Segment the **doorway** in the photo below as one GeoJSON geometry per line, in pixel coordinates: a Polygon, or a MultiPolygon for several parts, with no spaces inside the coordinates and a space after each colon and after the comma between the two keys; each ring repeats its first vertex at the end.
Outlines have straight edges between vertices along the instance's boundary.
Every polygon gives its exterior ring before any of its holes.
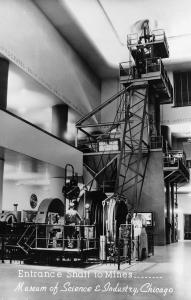
{"type": "Polygon", "coordinates": [[[191,214],[184,214],[184,240],[191,240],[191,214]]]}

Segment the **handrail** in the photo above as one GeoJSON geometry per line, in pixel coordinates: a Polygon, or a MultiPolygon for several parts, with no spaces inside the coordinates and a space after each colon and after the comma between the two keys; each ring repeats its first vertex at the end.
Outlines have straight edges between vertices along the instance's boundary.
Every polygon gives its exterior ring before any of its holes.
{"type": "Polygon", "coordinates": [[[163,136],[156,136],[152,135],[150,138],[150,145],[151,149],[159,149],[163,148],[163,136]]]}
{"type": "MultiPolygon", "coordinates": [[[[45,230],[42,235],[41,232],[36,231],[36,235],[34,239],[31,243],[30,246],[33,244],[35,245],[34,248],[38,248],[39,247],[39,243],[37,242],[42,242],[44,241],[46,243],[40,243],[40,248],[44,248],[45,249],[50,247],[51,246],[54,248],[62,248],[62,250],[65,250],[65,246],[67,249],[66,242],[69,241],[65,229],[73,227],[78,235],[71,237],[72,242],[77,242],[77,245],[73,248],[77,248],[78,250],[89,249],[96,249],[96,228],[95,224],[91,225],[83,224],[70,225],[60,224],[47,224],[43,223],[45,224],[40,224],[40,228],[43,227],[47,229],[45,230]],[[57,236],[53,234],[51,237],[50,233],[55,230],[57,230],[57,232],[61,234],[57,236]],[[90,248],[90,243],[92,243],[92,245],[90,248]],[[85,242],[85,244],[82,243],[85,242]]],[[[35,224],[37,229],[39,224],[35,224]]]]}
{"type": "Polygon", "coordinates": [[[27,227],[23,234],[21,236],[18,242],[16,243],[19,244],[20,243],[30,228],[31,230],[32,226],[33,228],[35,224],[31,224],[31,225],[27,227]]]}
{"type": "MultiPolygon", "coordinates": [[[[152,57],[154,58],[149,58],[145,59],[145,70],[144,74],[157,72],[158,71],[160,71],[162,77],[168,90],[169,90],[170,95],[173,95],[173,89],[166,70],[164,67],[162,60],[160,57],[152,57]],[[159,69],[157,71],[157,66],[159,69]]],[[[124,62],[123,61],[120,65],[120,75],[123,79],[123,76],[128,76],[130,80],[133,79],[137,79],[135,70],[137,70],[137,66],[133,65],[131,66],[130,62],[128,61],[124,62]]]]}
{"type": "MultiPolygon", "coordinates": [[[[167,47],[168,48],[169,48],[168,45],[166,35],[164,30],[162,29],[154,29],[156,30],[151,30],[149,35],[154,37],[154,41],[153,39],[152,42],[152,43],[157,42],[164,41],[167,47]]],[[[127,46],[131,47],[136,45],[140,42],[139,41],[138,33],[131,33],[133,34],[128,34],[127,37],[127,46]]],[[[151,42],[149,41],[150,42],[146,42],[146,44],[150,44],[151,42]]],[[[141,35],[140,37],[142,37],[141,35]]]]}

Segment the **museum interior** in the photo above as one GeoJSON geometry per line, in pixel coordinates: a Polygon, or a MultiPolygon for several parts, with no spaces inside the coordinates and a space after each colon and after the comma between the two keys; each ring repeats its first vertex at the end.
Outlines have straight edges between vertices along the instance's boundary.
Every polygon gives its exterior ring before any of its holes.
{"type": "Polygon", "coordinates": [[[159,263],[171,255],[179,257],[177,269],[182,264],[180,257],[186,261],[191,249],[191,183],[190,179],[191,159],[191,86],[191,25],[189,1],[115,0],[9,0],[0,2],[0,212],[0,244],[1,262],[13,268],[13,262],[18,261],[28,264],[53,265],[72,264],[75,268],[79,263],[112,264],[119,270],[125,265],[137,267],[157,258],[159,263]]]}

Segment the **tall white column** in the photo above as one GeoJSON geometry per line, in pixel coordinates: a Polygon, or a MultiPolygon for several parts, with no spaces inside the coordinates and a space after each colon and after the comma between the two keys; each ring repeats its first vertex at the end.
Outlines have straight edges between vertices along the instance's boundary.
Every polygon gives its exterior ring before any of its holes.
{"type": "Polygon", "coordinates": [[[0,211],[2,211],[3,203],[3,182],[4,166],[4,159],[0,158],[0,211]]]}
{"type": "Polygon", "coordinates": [[[68,106],[63,104],[64,105],[56,105],[52,107],[52,132],[53,134],[61,139],[65,140],[65,135],[67,131],[68,115],[68,106]]]}
{"type": "MultiPolygon", "coordinates": [[[[52,107],[52,133],[56,136],[64,141],[66,141],[65,135],[67,131],[68,115],[68,106],[64,104],[59,104],[61,105],[56,105],[52,107]]],[[[57,198],[61,199],[64,203],[66,208],[66,206],[65,199],[62,193],[62,189],[65,183],[65,179],[61,175],[61,178],[57,177],[54,177],[50,178],[50,193],[51,193],[50,197],[57,198]]]]}
{"type": "MultiPolygon", "coordinates": [[[[8,77],[9,61],[3,58],[0,58],[0,109],[6,109],[7,105],[7,91],[8,81],[8,77]]],[[[3,151],[2,149],[2,154],[0,150],[0,211],[2,210],[3,204],[3,182],[4,168],[4,164],[3,151]]]]}
{"type": "Polygon", "coordinates": [[[7,93],[8,79],[8,75],[9,61],[3,58],[0,58],[0,109],[6,109],[7,105],[7,93]]]}

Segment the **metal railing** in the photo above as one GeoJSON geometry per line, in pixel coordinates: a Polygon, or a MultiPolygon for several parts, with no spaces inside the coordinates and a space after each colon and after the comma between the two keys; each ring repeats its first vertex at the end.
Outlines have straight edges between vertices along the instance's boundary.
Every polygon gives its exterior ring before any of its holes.
{"type": "Polygon", "coordinates": [[[96,240],[95,225],[64,225],[54,224],[56,225],[48,224],[36,224],[35,237],[31,248],[58,249],[62,250],[73,249],[80,250],[78,251],[93,249],[97,249],[98,246],[96,240]]]}
{"type": "Polygon", "coordinates": [[[120,75],[121,79],[126,76],[129,81],[134,80],[140,78],[141,75],[145,75],[149,74],[151,76],[153,72],[153,76],[158,73],[158,75],[160,75],[163,80],[167,90],[169,90],[169,94],[173,96],[173,88],[169,79],[166,69],[165,69],[161,58],[156,57],[154,58],[149,58],[144,60],[144,63],[141,69],[141,74],[140,76],[140,71],[138,67],[135,65],[133,65],[131,61],[123,62],[119,64],[120,75]]]}
{"type": "Polygon", "coordinates": [[[165,154],[163,159],[164,163],[164,167],[174,167],[179,168],[179,164],[182,163],[185,167],[186,165],[186,158],[185,153],[181,150],[170,150],[172,151],[167,151],[169,152],[165,154]]]}
{"type": "Polygon", "coordinates": [[[121,62],[119,65],[119,70],[121,78],[123,76],[127,76],[131,79],[135,79],[134,78],[133,70],[134,64],[132,64],[132,61],[128,61],[124,62],[121,62]]]}
{"type": "MultiPolygon", "coordinates": [[[[103,152],[108,153],[106,152],[111,152],[120,151],[120,139],[112,138],[108,139],[104,139],[96,142],[92,142],[87,139],[79,140],[78,148],[84,152],[84,153],[103,152]]],[[[162,149],[163,147],[163,137],[161,136],[151,136],[150,139],[150,148],[153,149],[162,149]]]]}
{"type": "MultiPolygon", "coordinates": [[[[168,45],[165,33],[163,29],[158,29],[150,31],[150,38],[152,38],[151,42],[164,42],[168,50],[168,45]]],[[[127,45],[128,47],[132,47],[137,45],[141,43],[139,42],[142,41],[143,37],[143,36],[137,34],[139,33],[134,33],[132,34],[128,34],[127,37],[127,45]]],[[[149,44],[149,41],[148,42],[149,44]]]]}
{"type": "MultiPolygon", "coordinates": [[[[121,224],[118,239],[110,240],[106,235],[104,239],[96,239],[95,229],[95,225],[77,225],[73,226],[69,225],[49,224],[33,224],[28,230],[35,228],[35,231],[33,235],[29,236],[30,244],[30,251],[27,253],[15,244],[7,248],[7,244],[8,236],[6,235],[1,237],[0,259],[4,262],[4,259],[17,260],[29,259],[31,262],[40,261],[49,257],[56,258],[70,258],[77,257],[81,259],[85,258],[86,259],[90,257],[102,262],[118,264],[119,269],[121,263],[129,263],[130,265],[132,259],[141,259],[143,254],[140,250],[140,238],[134,238],[132,224],[121,224]],[[101,254],[101,249],[105,255],[99,255],[99,250],[101,254]],[[135,250],[137,254],[135,258],[134,257],[135,250]]],[[[154,255],[154,244],[153,235],[147,235],[148,239],[148,253],[152,252],[154,255]],[[149,251],[150,248],[153,251],[149,251]]],[[[21,233],[17,240],[25,240],[27,243],[27,237],[21,233]]]]}
{"type": "Polygon", "coordinates": [[[149,58],[145,60],[146,65],[145,70],[146,75],[147,73],[156,72],[161,72],[162,66],[162,62],[161,58],[160,58],[154,57],[156,58],[149,58]]]}
{"type": "Polygon", "coordinates": [[[161,59],[161,74],[165,83],[166,83],[167,87],[167,88],[169,91],[171,96],[173,96],[173,88],[168,76],[166,69],[165,69],[163,64],[161,59]]]}
{"type": "Polygon", "coordinates": [[[120,151],[120,139],[114,138],[113,139],[111,134],[110,133],[111,137],[109,138],[100,138],[96,141],[91,141],[89,138],[78,140],[78,149],[79,149],[85,153],[104,152],[111,152],[120,151]]]}
{"type": "Polygon", "coordinates": [[[153,149],[162,149],[163,147],[163,136],[151,136],[150,139],[150,148],[153,149]]]}
{"type": "Polygon", "coordinates": [[[164,168],[179,168],[179,159],[176,158],[170,155],[165,156],[163,158],[164,168]]]}
{"type": "MultiPolygon", "coordinates": [[[[148,58],[144,60],[145,64],[145,66],[142,74],[154,73],[155,72],[160,72],[161,74],[165,79],[167,81],[169,80],[168,77],[166,70],[164,68],[161,58],[156,57],[154,58],[148,58]]],[[[120,77],[127,76],[130,78],[128,79],[137,79],[138,77],[138,68],[135,64],[134,66],[131,61],[127,61],[125,62],[121,62],[120,65],[119,70],[120,68],[120,77]]]]}
{"type": "Polygon", "coordinates": [[[134,46],[138,44],[138,33],[134,33],[132,34],[128,34],[127,37],[127,46],[129,47],[134,46]]]}
{"type": "Polygon", "coordinates": [[[168,50],[168,47],[169,49],[167,40],[166,35],[163,29],[155,29],[157,30],[152,30],[151,33],[154,37],[154,42],[164,42],[165,45],[168,50]]]}

